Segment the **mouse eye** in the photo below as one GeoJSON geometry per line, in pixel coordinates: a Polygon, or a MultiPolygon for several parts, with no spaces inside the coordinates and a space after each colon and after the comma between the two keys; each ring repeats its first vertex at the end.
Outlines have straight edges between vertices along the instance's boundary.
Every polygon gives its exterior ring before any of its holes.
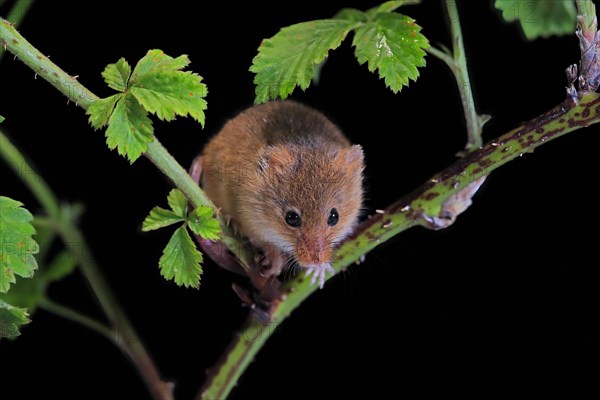
{"type": "Polygon", "coordinates": [[[337,210],[334,208],[332,209],[331,209],[327,222],[328,226],[332,226],[336,225],[339,219],[339,215],[337,210]]]}
{"type": "Polygon", "coordinates": [[[291,211],[287,211],[285,215],[285,220],[288,225],[292,227],[299,227],[301,224],[301,219],[299,215],[295,212],[291,211]]]}

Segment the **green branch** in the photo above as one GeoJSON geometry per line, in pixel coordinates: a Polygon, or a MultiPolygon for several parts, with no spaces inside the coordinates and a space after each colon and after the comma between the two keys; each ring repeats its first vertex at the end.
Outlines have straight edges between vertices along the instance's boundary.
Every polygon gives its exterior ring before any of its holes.
{"type": "Polygon", "coordinates": [[[40,308],[63,318],[77,323],[88,328],[93,331],[105,337],[114,343],[120,348],[124,347],[120,335],[115,335],[113,330],[109,327],[95,320],[69,308],[54,302],[46,298],[42,298],[39,303],[40,308]]]}
{"type": "MultiPolygon", "coordinates": [[[[378,245],[412,227],[419,225],[434,229],[440,228],[433,222],[435,218],[443,218],[444,202],[473,182],[512,160],[532,151],[538,147],[569,132],[600,122],[600,95],[593,93],[582,94],[577,103],[568,98],[557,107],[488,143],[479,150],[470,153],[443,171],[434,176],[415,191],[390,206],[382,213],[377,213],[360,226],[353,238],[345,242],[336,252],[333,265],[336,272],[342,271],[378,245]]],[[[284,298],[271,313],[269,321],[263,321],[253,312],[215,368],[209,371],[207,380],[198,398],[202,399],[225,398],[254,357],[276,327],[297,307],[316,290],[316,286],[309,284],[309,280],[299,276],[288,284],[284,298]]]]}
{"type": "Polygon", "coordinates": [[[13,171],[25,184],[38,200],[48,215],[55,220],[60,220],[60,207],[56,198],[49,187],[31,167],[29,163],[18,149],[14,146],[0,128],[0,154],[5,160],[13,171]]]}
{"type": "Polygon", "coordinates": [[[23,180],[28,186],[49,215],[50,225],[57,231],[65,245],[73,255],[110,321],[113,328],[127,332],[129,340],[120,346],[129,355],[136,365],[140,374],[146,383],[154,398],[162,400],[172,399],[170,385],[162,381],[161,377],[150,356],[114,296],[94,260],[90,249],[84,237],[71,220],[62,216],[58,200],[47,185],[8,138],[0,130],[0,154],[23,180]]]}
{"type": "MultiPolygon", "coordinates": [[[[25,17],[34,1],[32,0],[17,0],[9,12],[6,19],[11,22],[15,26],[19,26],[22,21],[25,17]]],[[[2,46],[0,46],[0,62],[3,57],[6,49],[2,46]]]]}
{"type": "MultiPolygon", "coordinates": [[[[79,83],[76,77],[71,76],[52,62],[16,31],[13,25],[6,20],[0,19],[0,43],[34,71],[38,75],[46,80],[72,101],[85,110],[95,101],[100,98],[79,83]]],[[[206,206],[216,209],[212,202],[181,166],[162,145],[155,136],[153,141],[148,144],[145,156],[182,191],[195,207],[206,206]]],[[[238,240],[220,214],[216,215],[221,225],[222,239],[229,249],[242,260],[246,260],[248,256],[246,245],[238,240]]]]}
{"type": "MultiPolygon", "coordinates": [[[[445,202],[476,180],[488,174],[493,170],[551,140],[577,129],[600,121],[600,96],[594,93],[584,93],[576,103],[570,98],[554,109],[493,141],[468,155],[432,178],[417,190],[368,220],[358,229],[353,238],[345,242],[336,253],[333,265],[337,273],[358,260],[365,254],[381,243],[411,227],[420,225],[435,229],[440,228],[435,222],[436,218],[444,218],[445,202]]],[[[211,373],[200,396],[202,398],[225,398],[254,356],[266,341],[276,325],[280,323],[317,288],[300,276],[287,284],[285,293],[281,301],[274,304],[269,321],[264,321],[253,313],[218,365],[211,373]]],[[[85,108],[97,97],[41,55],[6,22],[0,23],[0,38],[7,47],[40,75],[52,83],[67,96],[85,108]]],[[[176,163],[156,141],[148,149],[147,157],[174,181],[181,179],[185,187],[180,187],[197,206],[202,204],[202,191],[195,185],[189,184],[176,163]]],[[[458,57],[464,59],[464,53],[458,57]]],[[[448,5],[455,3],[449,0],[448,5]]]]}
{"type": "Polygon", "coordinates": [[[444,51],[438,49],[434,47],[428,48],[428,52],[442,61],[449,67],[454,74],[459,91],[466,121],[468,141],[465,148],[467,152],[473,150],[478,149],[482,144],[482,134],[483,126],[488,122],[490,117],[487,115],[479,115],[477,112],[469,76],[460,20],[457,7],[455,0],[446,0],[447,17],[449,21],[451,30],[453,49],[451,55],[448,50],[444,51]]]}

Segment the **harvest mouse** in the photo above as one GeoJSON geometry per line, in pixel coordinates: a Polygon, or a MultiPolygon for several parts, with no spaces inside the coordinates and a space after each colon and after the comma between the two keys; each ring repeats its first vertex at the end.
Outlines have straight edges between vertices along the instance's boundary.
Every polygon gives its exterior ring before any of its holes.
{"type": "Polygon", "coordinates": [[[278,275],[284,266],[294,263],[307,270],[306,276],[312,275],[311,283],[323,287],[327,271],[333,273],[331,262],[333,247],[350,234],[356,224],[362,204],[363,190],[362,186],[363,152],[359,145],[352,145],[336,126],[320,112],[293,101],[275,101],[250,107],[228,122],[210,141],[197,161],[202,172],[201,184],[207,194],[224,215],[228,217],[239,234],[246,237],[266,254],[271,262],[266,275],[278,275]]]}

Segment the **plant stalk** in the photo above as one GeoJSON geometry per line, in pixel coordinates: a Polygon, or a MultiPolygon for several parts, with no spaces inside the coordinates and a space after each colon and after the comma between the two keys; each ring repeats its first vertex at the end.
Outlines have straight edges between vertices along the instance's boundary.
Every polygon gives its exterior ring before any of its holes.
{"type": "MultiPolygon", "coordinates": [[[[575,104],[570,97],[555,108],[490,142],[478,150],[469,153],[449,167],[434,176],[414,191],[390,206],[381,213],[376,214],[364,222],[350,239],[344,242],[335,254],[333,266],[336,273],[361,260],[365,254],[383,242],[412,227],[419,225],[434,229],[440,228],[432,223],[432,217],[442,217],[444,202],[473,182],[512,160],[521,156],[548,142],[575,130],[600,122],[600,95],[596,93],[583,93],[575,104]]],[[[197,398],[202,399],[226,398],[245,369],[276,327],[317,288],[301,275],[287,284],[284,299],[273,309],[268,322],[251,312],[247,320],[215,367],[208,371],[207,379],[197,398]]]]}
{"type": "Polygon", "coordinates": [[[468,152],[479,148],[482,144],[482,133],[483,127],[489,119],[489,115],[479,115],[477,112],[468,70],[460,19],[457,6],[455,0],[446,0],[445,4],[452,37],[452,54],[447,53],[432,46],[428,52],[445,63],[450,68],[454,75],[458,88],[464,112],[467,130],[467,135],[468,139],[465,149],[468,152]]]}
{"type": "MultiPolygon", "coordinates": [[[[17,0],[9,12],[7,16],[7,20],[11,22],[15,26],[19,26],[27,14],[30,8],[33,3],[33,0],[17,0]]],[[[0,62],[4,55],[5,51],[4,47],[0,47],[0,62]]]]}

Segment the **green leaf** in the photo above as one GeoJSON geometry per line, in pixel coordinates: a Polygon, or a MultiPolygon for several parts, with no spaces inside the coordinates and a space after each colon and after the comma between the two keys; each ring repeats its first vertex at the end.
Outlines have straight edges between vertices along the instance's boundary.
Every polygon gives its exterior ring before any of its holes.
{"type": "Polygon", "coordinates": [[[5,120],[5,118],[4,117],[0,115],[0,123],[4,122],[5,120]]]}
{"type": "Polygon", "coordinates": [[[341,19],[357,23],[367,22],[368,18],[365,12],[352,8],[344,8],[334,15],[333,19],[341,19]]]}
{"type": "Polygon", "coordinates": [[[20,335],[19,329],[21,326],[30,322],[26,308],[25,309],[14,307],[0,299],[0,338],[14,338],[20,335]]]}
{"type": "Polygon", "coordinates": [[[127,88],[129,78],[131,74],[131,67],[124,58],[122,58],[113,64],[109,64],[102,73],[104,79],[108,86],[120,92],[124,92],[127,88]]]}
{"type": "Polygon", "coordinates": [[[89,121],[92,126],[97,130],[107,125],[115,107],[117,100],[121,99],[122,95],[114,95],[107,98],[95,100],[88,108],[85,114],[89,115],[89,121]]]}
{"type": "Polygon", "coordinates": [[[152,122],[148,117],[147,113],[133,96],[125,95],[118,101],[110,118],[106,132],[107,144],[111,150],[117,148],[119,154],[127,157],[132,164],[143,153],[147,150],[147,144],[153,141],[153,129],[152,122]]]}
{"type": "Polygon", "coordinates": [[[180,189],[174,189],[169,192],[169,196],[167,197],[167,201],[169,205],[175,214],[182,218],[186,218],[187,214],[188,200],[180,189]]]}
{"type": "Polygon", "coordinates": [[[181,286],[198,288],[200,283],[200,276],[202,272],[201,263],[203,259],[202,254],[198,251],[189,234],[184,225],[177,229],[169,241],[159,261],[162,276],[168,280],[174,280],[177,285],[181,286]]]}
{"type": "Polygon", "coordinates": [[[189,115],[203,125],[205,118],[204,111],[208,105],[204,99],[207,94],[207,86],[201,83],[202,78],[197,74],[187,71],[179,71],[190,63],[186,54],[175,59],[158,50],[151,50],[138,63],[131,77],[129,90],[144,107],[148,111],[157,115],[160,119],[169,121],[175,119],[177,115],[182,116],[189,115]]]}
{"type": "Polygon", "coordinates": [[[75,258],[68,251],[64,250],[57,255],[45,268],[42,264],[42,268],[30,279],[25,279],[19,278],[8,293],[0,294],[0,300],[3,300],[15,306],[27,308],[32,314],[45,294],[48,286],[48,285],[53,282],[61,279],[73,272],[75,265],[75,258]]]}
{"type": "Polygon", "coordinates": [[[250,71],[255,73],[256,94],[255,103],[260,103],[280,97],[284,99],[292,93],[297,85],[304,90],[308,87],[315,73],[315,67],[327,57],[329,50],[337,48],[350,31],[357,25],[354,21],[339,19],[319,20],[296,24],[282,29],[272,38],[263,41],[253,61],[250,71]]]}
{"type": "Polygon", "coordinates": [[[185,219],[181,217],[172,211],[159,207],[154,207],[150,212],[150,213],[143,222],[142,229],[144,231],[149,231],[159,229],[176,223],[185,221],[185,219]]]}
{"type": "Polygon", "coordinates": [[[419,75],[417,67],[425,66],[425,49],[429,48],[429,41],[420,33],[421,27],[417,25],[413,19],[407,16],[396,13],[378,13],[374,19],[356,30],[353,43],[356,49],[355,53],[360,64],[367,62],[369,71],[378,70],[380,78],[384,79],[387,86],[395,93],[401,90],[403,86],[408,86],[409,80],[416,80],[419,75]]]}
{"type": "Polygon", "coordinates": [[[182,55],[176,58],[171,57],[167,55],[161,50],[157,49],[153,49],[148,51],[146,55],[138,62],[131,77],[131,84],[135,84],[134,82],[138,80],[140,76],[143,76],[150,73],[161,71],[178,71],[188,66],[190,62],[187,55],[182,55]]]}
{"type": "Polygon", "coordinates": [[[30,212],[20,206],[23,204],[7,197],[0,196],[0,292],[7,292],[11,283],[15,283],[15,275],[28,278],[33,276],[34,271],[38,268],[34,254],[37,254],[39,250],[38,244],[32,239],[32,235],[35,234],[35,230],[31,223],[33,218],[30,212]]]}
{"type": "Polygon", "coordinates": [[[147,148],[147,144],[153,141],[153,126],[147,112],[155,114],[162,120],[171,120],[178,116],[191,116],[203,125],[205,118],[204,111],[208,105],[204,99],[207,93],[207,89],[199,75],[182,69],[189,65],[189,58],[185,55],[175,58],[168,56],[160,50],[150,50],[137,64],[133,72],[124,57],[104,69],[102,75],[108,86],[122,93],[103,99],[96,100],[88,109],[89,121],[96,130],[108,125],[106,133],[107,143],[110,149],[117,149],[119,154],[126,156],[132,164],[147,148]]]}
{"type": "Polygon", "coordinates": [[[205,206],[200,206],[191,213],[188,223],[191,230],[205,239],[212,240],[218,239],[220,235],[220,226],[218,220],[213,217],[213,208],[205,206]]]}
{"type": "Polygon", "coordinates": [[[378,13],[388,13],[393,11],[404,5],[411,5],[420,3],[420,0],[398,0],[394,1],[388,1],[367,11],[367,13],[371,17],[378,13]]]}
{"type": "Polygon", "coordinates": [[[576,21],[577,13],[575,5],[572,0],[567,1],[563,0],[531,0],[527,1],[519,0],[496,0],[495,7],[502,12],[502,16],[505,21],[510,22],[518,20],[527,39],[532,40],[541,37],[548,37],[552,35],[557,35],[574,34],[576,27],[576,21]]]}

